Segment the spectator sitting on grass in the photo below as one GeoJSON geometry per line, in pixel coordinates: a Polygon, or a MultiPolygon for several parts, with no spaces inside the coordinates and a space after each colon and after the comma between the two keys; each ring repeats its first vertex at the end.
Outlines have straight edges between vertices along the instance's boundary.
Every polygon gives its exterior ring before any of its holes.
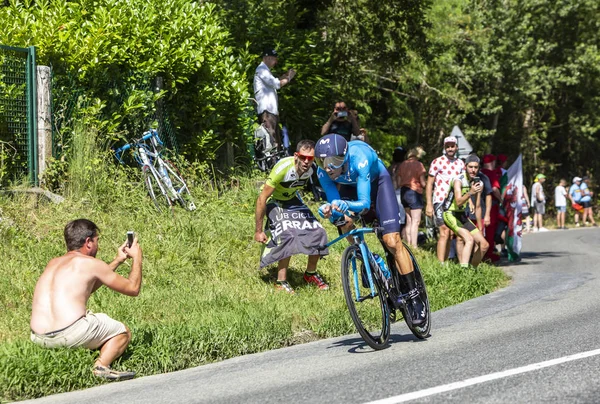
{"type": "Polygon", "coordinates": [[[131,339],[131,332],[125,325],[101,313],[96,314],[86,309],[90,295],[103,285],[125,295],[136,296],[140,293],[142,274],[142,252],[136,237],[129,248],[126,242],[118,248],[116,258],[109,264],[95,258],[98,248],[99,229],[94,223],[86,219],[77,219],[67,224],[64,230],[64,235],[68,251],[65,255],[52,259],[44,270],[36,285],[33,298],[31,323],[31,341],[45,348],[65,347],[72,348],[84,347],[90,349],[100,349],[100,355],[96,360],[92,371],[96,376],[110,380],[129,379],[134,377],[135,372],[117,371],[110,368],[111,363],[123,354],[131,339]],[[129,279],[119,275],[115,271],[129,256],[133,259],[129,279]]]}

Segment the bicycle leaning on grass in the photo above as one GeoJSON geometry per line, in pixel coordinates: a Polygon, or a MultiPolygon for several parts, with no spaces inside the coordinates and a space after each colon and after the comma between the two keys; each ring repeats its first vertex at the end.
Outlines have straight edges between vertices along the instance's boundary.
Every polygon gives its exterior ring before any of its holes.
{"type": "Polygon", "coordinates": [[[354,243],[346,248],[342,256],[341,269],[341,277],[343,289],[347,306],[356,329],[370,347],[377,350],[383,349],[387,344],[390,334],[391,323],[396,321],[396,310],[400,311],[408,327],[417,338],[423,339],[428,338],[431,326],[430,317],[430,308],[425,284],[418,263],[409,247],[403,242],[414,266],[416,285],[423,303],[425,314],[425,321],[419,325],[413,324],[408,305],[410,298],[409,293],[403,294],[401,290],[406,290],[396,266],[394,258],[386,249],[382,239],[383,227],[362,227],[351,230],[325,245],[328,247],[348,237],[352,237],[354,243]],[[386,257],[387,265],[382,258],[370,251],[365,239],[366,233],[375,233],[384,249],[386,257]]]}
{"type": "Polygon", "coordinates": [[[162,153],[163,143],[155,129],[150,129],[139,139],[134,140],[127,144],[115,150],[115,156],[120,163],[123,163],[123,153],[128,150],[133,150],[135,160],[141,168],[144,181],[149,195],[153,201],[157,209],[161,211],[161,206],[166,206],[171,209],[177,203],[187,210],[192,211],[196,209],[196,207],[188,187],[184,180],[173,165],[162,157],[162,153]]]}

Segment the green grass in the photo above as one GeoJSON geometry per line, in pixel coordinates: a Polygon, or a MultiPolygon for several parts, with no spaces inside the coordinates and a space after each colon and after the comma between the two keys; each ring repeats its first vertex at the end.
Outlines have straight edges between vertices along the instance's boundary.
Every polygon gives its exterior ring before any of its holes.
{"type": "MultiPolygon", "coordinates": [[[[194,213],[177,209],[174,217],[167,213],[157,214],[137,178],[137,172],[100,161],[91,161],[95,179],[89,190],[79,185],[63,204],[57,205],[29,196],[0,196],[0,281],[0,401],[26,399],[93,386],[104,383],[92,376],[90,369],[97,353],[84,350],[45,350],[29,342],[29,322],[33,289],[47,262],[52,258],[65,253],[62,231],[68,221],[81,217],[92,219],[101,229],[99,258],[108,262],[113,259],[116,249],[125,239],[127,230],[135,230],[139,237],[144,256],[142,291],[137,298],[124,296],[103,287],[90,298],[89,308],[96,312],[103,312],[127,324],[132,329],[133,339],[124,356],[115,363],[113,367],[135,370],[141,376],[174,371],[242,355],[355,332],[345,305],[339,274],[340,257],[345,245],[342,241],[331,249],[330,255],[319,263],[319,270],[331,286],[330,291],[319,291],[303,284],[302,273],[306,265],[306,257],[293,257],[288,277],[297,294],[292,296],[274,291],[275,269],[258,270],[260,247],[253,239],[254,215],[258,176],[239,176],[239,185],[230,189],[215,185],[215,181],[196,179],[192,189],[198,208],[194,213]]],[[[463,271],[456,265],[440,266],[431,252],[419,250],[418,254],[434,311],[490,292],[507,283],[507,278],[501,270],[483,264],[478,271],[463,271]]],[[[337,233],[331,225],[325,224],[331,239],[337,233]]],[[[118,271],[127,277],[129,267],[125,263],[118,271]]],[[[376,240],[369,238],[370,246],[376,246],[376,240]]]]}

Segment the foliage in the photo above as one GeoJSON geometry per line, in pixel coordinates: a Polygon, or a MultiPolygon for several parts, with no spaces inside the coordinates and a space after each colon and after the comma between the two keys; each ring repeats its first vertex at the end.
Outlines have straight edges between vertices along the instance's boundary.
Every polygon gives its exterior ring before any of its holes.
{"type": "Polygon", "coordinates": [[[0,19],[6,23],[0,37],[0,43],[8,43],[14,46],[36,46],[38,50],[38,64],[52,65],[58,87],[68,87],[85,98],[85,104],[102,104],[103,124],[110,130],[100,131],[110,139],[116,136],[130,138],[149,128],[154,115],[157,99],[164,98],[167,103],[166,108],[174,114],[172,122],[179,130],[180,140],[189,156],[214,159],[218,148],[226,141],[241,141],[237,115],[245,106],[248,95],[245,76],[233,48],[229,44],[229,34],[222,24],[213,4],[183,0],[93,0],[57,2],[45,0],[35,2],[10,0],[8,6],[0,8],[0,19]],[[164,79],[164,92],[154,93],[151,86],[158,75],[164,79]]]}

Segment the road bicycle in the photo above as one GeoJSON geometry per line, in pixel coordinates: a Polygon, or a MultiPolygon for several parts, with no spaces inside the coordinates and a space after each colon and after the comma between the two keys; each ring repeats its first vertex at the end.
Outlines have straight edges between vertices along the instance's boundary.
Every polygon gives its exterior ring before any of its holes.
{"type": "Polygon", "coordinates": [[[260,171],[269,172],[280,159],[288,156],[288,152],[280,146],[275,144],[273,137],[269,133],[262,123],[254,132],[254,160],[260,171]]]}
{"type": "Polygon", "coordinates": [[[375,350],[386,348],[390,333],[391,323],[396,322],[396,310],[400,311],[408,327],[417,338],[424,339],[429,336],[431,324],[430,319],[430,307],[425,284],[417,260],[409,247],[403,243],[412,261],[415,273],[416,285],[423,303],[425,311],[425,321],[419,325],[413,324],[411,314],[408,307],[410,300],[409,295],[401,290],[407,290],[396,268],[394,257],[386,249],[382,239],[383,227],[364,227],[354,229],[340,236],[326,245],[328,247],[348,237],[352,237],[354,243],[346,248],[342,256],[341,269],[341,277],[346,303],[355,327],[367,344],[375,350]],[[387,263],[387,268],[382,258],[371,252],[365,240],[365,234],[375,233],[384,249],[387,263]]]}
{"type": "Polygon", "coordinates": [[[172,210],[174,205],[178,204],[185,209],[192,211],[196,209],[196,207],[187,184],[172,164],[163,158],[162,153],[163,143],[155,129],[151,129],[143,134],[142,138],[134,140],[127,144],[115,150],[115,156],[120,163],[123,163],[123,153],[128,150],[133,150],[135,160],[141,168],[143,177],[148,193],[159,212],[165,206],[172,210]]]}

